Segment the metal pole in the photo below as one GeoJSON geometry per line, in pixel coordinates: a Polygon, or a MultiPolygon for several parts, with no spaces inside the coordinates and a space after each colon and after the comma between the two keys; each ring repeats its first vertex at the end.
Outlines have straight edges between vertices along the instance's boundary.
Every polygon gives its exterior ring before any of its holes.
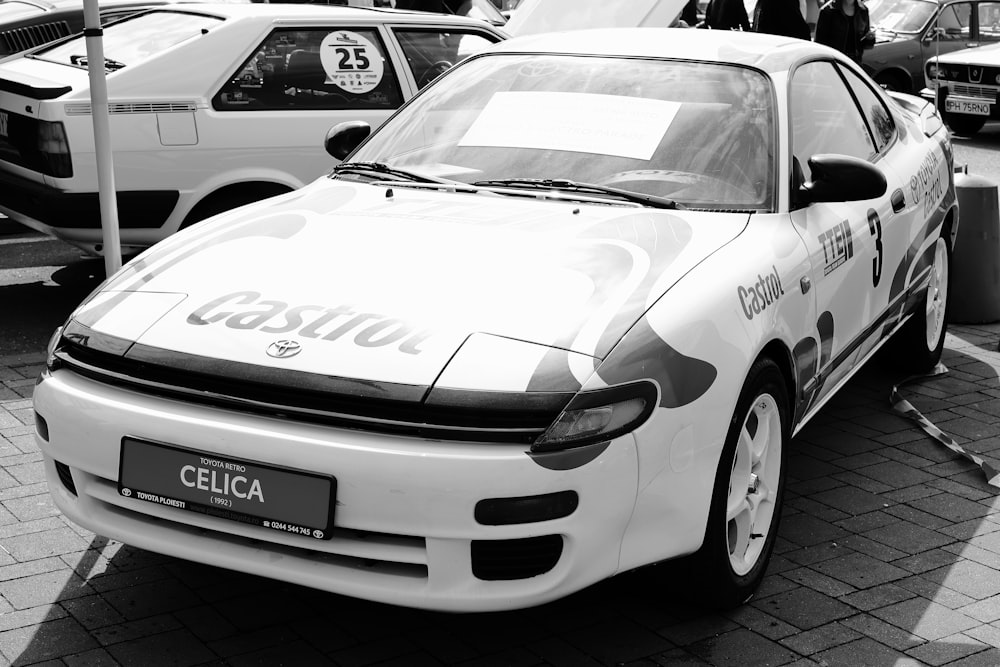
{"type": "Polygon", "coordinates": [[[102,40],[103,32],[101,25],[98,0],[84,0],[84,33],[86,46],[97,171],[105,267],[106,275],[110,276],[121,268],[121,254],[117,204],[110,133],[108,97],[104,64],[105,60],[102,40]]]}

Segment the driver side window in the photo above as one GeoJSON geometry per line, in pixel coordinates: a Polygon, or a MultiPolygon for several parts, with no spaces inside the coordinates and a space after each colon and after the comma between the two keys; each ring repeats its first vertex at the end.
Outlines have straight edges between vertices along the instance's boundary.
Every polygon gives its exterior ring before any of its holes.
{"type": "Polygon", "coordinates": [[[811,180],[811,172],[807,162],[815,154],[829,153],[847,155],[871,161],[876,154],[876,148],[866,123],[852,97],[832,63],[819,61],[806,64],[796,69],[791,82],[789,94],[792,129],[792,152],[802,169],[806,180],[811,180]]]}

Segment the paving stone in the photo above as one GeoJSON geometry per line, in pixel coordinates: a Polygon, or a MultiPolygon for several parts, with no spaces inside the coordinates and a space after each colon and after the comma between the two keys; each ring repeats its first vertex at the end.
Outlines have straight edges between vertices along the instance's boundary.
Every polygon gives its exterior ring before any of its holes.
{"type": "Polygon", "coordinates": [[[184,667],[202,664],[216,657],[209,649],[190,633],[185,630],[178,630],[111,645],[106,650],[124,667],[184,667]]]}
{"type": "Polygon", "coordinates": [[[934,530],[904,520],[890,524],[864,534],[868,538],[896,548],[909,554],[913,554],[937,548],[955,541],[952,537],[944,535],[934,530]]]}
{"type": "Polygon", "coordinates": [[[863,611],[869,611],[915,597],[916,593],[891,583],[887,583],[839,597],[840,600],[863,611]]]}
{"type": "Polygon", "coordinates": [[[847,644],[818,653],[813,657],[825,665],[842,665],[854,667],[885,667],[889,664],[893,667],[920,667],[920,662],[868,638],[862,638],[847,644]]]}
{"type": "Polygon", "coordinates": [[[892,561],[893,564],[915,574],[918,574],[944,566],[952,564],[957,560],[957,556],[946,549],[933,549],[904,558],[900,558],[892,561]]]}
{"type": "MultiPolygon", "coordinates": [[[[803,567],[784,573],[784,576],[795,582],[829,596],[834,597],[841,597],[857,590],[854,586],[807,567],[803,567]]],[[[833,562],[828,560],[813,566],[819,569],[825,564],[833,562]]]]}
{"type": "Polygon", "coordinates": [[[858,589],[868,588],[909,576],[910,572],[875,559],[862,553],[852,553],[841,557],[814,564],[813,568],[829,576],[845,582],[858,589]]]}
{"type": "Polygon", "coordinates": [[[876,495],[862,489],[849,486],[845,486],[816,494],[813,499],[852,515],[857,515],[882,509],[889,504],[876,495]]]}
{"type": "Polygon", "coordinates": [[[165,579],[131,587],[104,592],[103,597],[110,605],[127,619],[132,620],[153,616],[197,605],[201,602],[197,596],[180,582],[170,579],[165,579]]]}
{"type": "Polygon", "coordinates": [[[872,512],[847,518],[836,522],[837,526],[852,533],[862,533],[883,527],[898,521],[897,517],[891,515],[883,510],[878,510],[872,512]]]}
{"type": "MultiPolygon", "coordinates": [[[[908,631],[885,622],[866,613],[852,616],[841,621],[842,624],[854,630],[898,651],[905,651],[926,642],[923,638],[916,637],[908,631]]],[[[850,665],[850,663],[830,663],[850,665]]]]}
{"type": "Polygon", "coordinates": [[[984,623],[992,623],[1000,619],[1000,594],[995,596],[980,600],[965,606],[956,609],[961,613],[984,623]]]}
{"type": "Polygon", "coordinates": [[[846,531],[829,522],[804,514],[797,514],[782,517],[780,528],[782,537],[800,546],[812,546],[823,543],[834,541],[848,535],[846,531]]]}
{"type": "Polygon", "coordinates": [[[861,634],[837,622],[835,622],[802,632],[784,639],[779,642],[800,654],[809,656],[821,651],[861,638],[861,634]]]}
{"type": "MultiPolygon", "coordinates": [[[[892,507],[886,511],[898,518],[915,524],[931,530],[935,530],[941,528],[951,525],[953,521],[921,510],[910,505],[904,504],[900,504],[892,507]]],[[[931,501],[946,494],[939,494],[932,497],[922,500],[931,501]]]]}
{"type": "Polygon", "coordinates": [[[995,570],[969,560],[961,560],[951,565],[922,574],[923,577],[978,600],[984,599],[1000,593],[1000,578],[995,570]]]}
{"type": "MultiPolygon", "coordinates": [[[[844,482],[847,486],[861,490],[884,497],[885,493],[892,491],[895,487],[851,471],[847,471],[834,475],[835,479],[844,482]]],[[[886,497],[885,500],[890,500],[886,497]]]]}
{"type": "Polygon", "coordinates": [[[924,644],[907,651],[908,655],[930,665],[943,665],[982,651],[988,648],[987,645],[972,638],[961,634],[957,634],[924,644]]]}
{"type": "Polygon", "coordinates": [[[0,653],[12,663],[29,664],[75,654],[98,646],[84,628],[71,618],[62,618],[31,626],[0,632],[0,653]]]}
{"type": "Polygon", "coordinates": [[[769,639],[776,640],[799,633],[799,629],[748,604],[746,604],[726,612],[727,617],[742,626],[769,639]]]}
{"type": "Polygon", "coordinates": [[[854,551],[865,554],[880,561],[885,562],[893,561],[906,556],[906,553],[884,544],[875,541],[861,535],[849,535],[842,539],[839,545],[846,550],[854,551]]]}
{"type": "Polygon", "coordinates": [[[24,609],[71,599],[92,594],[92,590],[86,581],[70,571],[60,570],[16,579],[4,583],[2,589],[3,597],[17,609],[24,609]]]}
{"type": "Polygon", "coordinates": [[[929,484],[917,484],[912,486],[885,492],[882,496],[897,503],[906,503],[919,498],[925,498],[941,493],[941,489],[935,488],[929,484]]]}
{"type": "Polygon", "coordinates": [[[914,576],[897,581],[898,585],[914,592],[924,598],[935,602],[950,609],[956,609],[972,603],[975,599],[920,576],[914,576]]]}
{"type": "Polygon", "coordinates": [[[31,520],[58,515],[59,511],[48,493],[3,501],[4,508],[16,517],[19,521],[26,520],[31,520]]]}
{"type": "Polygon", "coordinates": [[[98,648],[62,658],[67,667],[119,667],[119,663],[103,648],[98,648]]]}
{"type": "Polygon", "coordinates": [[[118,612],[99,595],[87,595],[89,596],[68,600],[63,600],[60,605],[84,627],[90,630],[126,622],[126,618],[118,612]]]}
{"type": "Polygon", "coordinates": [[[796,660],[799,656],[781,645],[744,629],[740,629],[704,640],[687,648],[694,654],[719,667],[768,667],[787,664],[796,660]]]}
{"type": "Polygon", "coordinates": [[[957,522],[980,518],[992,513],[991,509],[977,502],[946,492],[929,498],[914,500],[911,505],[928,513],[938,516],[951,522],[957,522]]]}
{"type": "Polygon", "coordinates": [[[933,641],[981,625],[978,621],[937,603],[919,598],[914,598],[870,612],[875,616],[926,640],[933,641]]]}
{"type": "Polygon", "coordinates": [[[949,663],[949,667],[995,667],[1000,664],[1000,650],[994,648],[990,648],[981,652],[965,658],[949,663]]]}
{"type": "MultiPolygon", "coordinates": [[[[782,554],[787,560],[797,565],[808,565],[839,556],[850,550],[845,548],[835,541],[829,541],[788,551],[782,554]]],[[[837,539],[846,540],[850,535],[846,533],[837,539]]]]}
{"type": "Polygon", "coordinates": [[[3,546],[17,561],[22,562],[39,559],[82,550],[87,547],[87,542],[67,527],[54,529],[4,538],[3,546]]]}
{"type": "Polygon", "coordinates": [[[658,633],[678,646],[687,646],[703,639],[732,631],[738,627],[731,619],[712,614],[682,623],[669,626],[657,630],[658,633]]]}
{"type": "Polygon", "coordinates": [[[832,523],[848,518],[850,516],[845,513],[823,504],[804,497],[800,497],[786,502],[786,507],[796,509],[805,514],[814,518],[832,523]]]}
{"type": "Polygon", "coordinates": [[[983,624],[965,631],[964,634],[974,638],[996,648],[1000,648],[1000,628],[990,624],[983,624]]]}
{"type": "Polygon", "coordinates": [[[851,607],[830,597],[808,588],[801,587],[760,600],[750,602],[753,606],[800,629],[810,629],[851,615],[854,611],[851,607]]]}

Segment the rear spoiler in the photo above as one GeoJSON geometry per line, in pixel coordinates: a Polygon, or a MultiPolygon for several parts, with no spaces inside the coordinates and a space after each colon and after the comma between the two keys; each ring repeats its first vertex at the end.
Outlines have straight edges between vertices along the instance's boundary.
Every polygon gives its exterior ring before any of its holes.
{"type": "Polygon", "coordinates": [[[54,99],[71,92],[72,87],[67,85],[57,86],[36,86],[21,82],[0,78],[0,91],[5,91],[36,100],[45,100],[54,99]]]}

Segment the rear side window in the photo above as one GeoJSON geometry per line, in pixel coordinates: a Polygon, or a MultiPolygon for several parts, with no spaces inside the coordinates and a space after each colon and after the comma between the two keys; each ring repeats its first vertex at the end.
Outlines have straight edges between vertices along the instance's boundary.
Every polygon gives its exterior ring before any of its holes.
{"type": "Polygon", "coordinates": [[[488,38],[483,34],[463,31],[436,29],[422,29],[418,30],[396,30],[396,35],[418,88],[422,88],[456,63],[475,53],[487,48],[497,41],[496,38],[488,38]]]}
{"type": "Polygon", "coordinates": [[[396,74],[376,29],[348,29],[323,28],[304,30],[277,29],[267,37],[213,98],[213,108],[226,111],[267,110],[298,108],[317,109],[394,109],[402,103],[402,96],[396,74]]]}
{"type": "MultiPolygon", "coordinates": [[[[201,35],[203,30],[210,30],[218,25],[223,19],[203,15],[164,11],[154,11],[130,18],[105,28],[103,41],[106,69],[110,71],[139,64],[184,41],[201,35]]],[[[85,37],[80,36],[37,53],[35,57],[68,65],[87,66],[85,37]]]]}

